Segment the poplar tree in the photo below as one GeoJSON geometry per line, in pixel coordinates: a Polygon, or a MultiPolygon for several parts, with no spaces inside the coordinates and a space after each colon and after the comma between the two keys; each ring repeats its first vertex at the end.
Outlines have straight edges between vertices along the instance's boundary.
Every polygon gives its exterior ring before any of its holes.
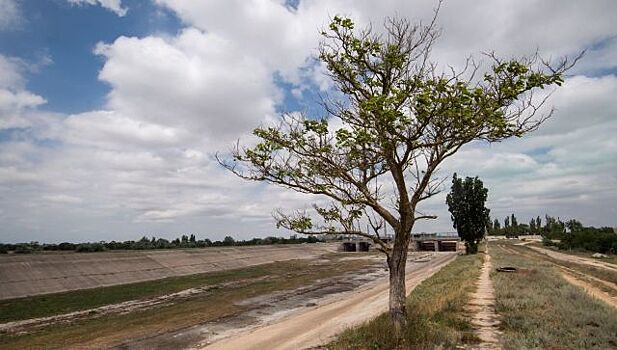
{"type": "Polygon", "coordinates": [[[445,199],[452,217],[453,226],[457,231],[460,238],[465,242],[466,254],[475,254],[478,250],[478,245],[485,236],[490,219],[489,215],[490,211],[485,205],[488,197],[488,191],[483,185],[482,181],[477,177],[472,178],[467,176],[465,179],[458,178],[456,172],[453,177],[451,191],[445,199]]]}

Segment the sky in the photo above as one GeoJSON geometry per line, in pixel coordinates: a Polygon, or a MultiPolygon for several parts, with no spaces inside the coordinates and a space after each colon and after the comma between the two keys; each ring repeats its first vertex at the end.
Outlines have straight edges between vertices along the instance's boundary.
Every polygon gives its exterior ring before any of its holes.
{"type": "MultiPolygon", "coordinates": [[[[319,118],[318,96],[332,91],[333,85],[315,58],[321,30],[335,14],[350,16],[362,27],[372,23],[378,29],[387,16],[406,17],[413,21],[429,21],[436,1],[266,0],[134,0],[0,0],[0,242],[72,242],[139,239],[142,235],[171,238],[190,232],[200,238],[221,239],[228,234],[240,239],[290,233],[276,229],[271,213],[276,209],[308,208],[313,198],[264,184],[241,181],[220,167],[213,157],[216,152],[228,152],[236,140],[248,138],[253,128],[276,119],[283,112],[303,112],[319,118]]],[[[433,61],[459,68],[469,55],[483,62],[483,53],[494,51],[502,57],[519,57],[539,51],[543,57],[554,59],[587,50],[583,59],[570,71],[563,86],[553,92],[548,103],[556,110],[551,118],[534,134],[496,144],[471,143],[442,166],[439,176],[479,176],[489,190],[488,206],[494,219],[515,213],[521,223],[544,213],[563,218],[575,218],[590,226],[617,226],[617,27],[614,21],[617,5],[615,1],[502,0],[445,0],[437,20],[442,33],[433,51],[433,61]]],[[[418,222],[414,231],[453,231],[443,192],[423,205],[422,212],[439,215],[437,220],[418,222]]]]}

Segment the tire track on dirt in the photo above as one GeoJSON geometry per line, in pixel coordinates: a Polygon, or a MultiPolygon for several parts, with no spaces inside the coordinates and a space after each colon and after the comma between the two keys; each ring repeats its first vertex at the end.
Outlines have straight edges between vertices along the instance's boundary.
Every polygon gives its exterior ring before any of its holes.
{"type": "Polygon", "coordinates": [[[600,300],[613,307],[617,308],[617,297],[614,297],[598,288],[578,278],[562,269],[561,276],[567,281],[571,284],[580,287],[585,290],[586,293],[595,298],[600,300]]]}
{"type": "MultiPolygon", "coordinates": [[[[561,253],[557,253],[558,254],[565,257],[560,258],[544,252],[556,253],[541,248],[535,247],[524,247],[533,249],[533,255],[525,253],[521,251],[513,249],[508,249],[500,246],[500,248],[513,253],[532,258],[540,258],[557,268],[561,276],[569,283],[582,288],[587,294],[608,304],[617,308],[617,297],[614,296],[584,280],[591,280],[604,286],[614,291],[617,291],[617,286],[616,284],[582,272],[577,270],[560,264],[559,261],[585,265],[600,268],[604,266],[601,262],[591,261],[588,259],[569,255],[561,253]],[[556,260],[551,262],[548,258],[556,260]],[[572,260],[567,258],[572,256],[572,260]],[[582,263],[578,261],[587,261],[582,263]]],[[[612,267],[610,265],[607,270],[612,271],[612,267]]]]}
{"type": "MultiPolygon", "coordinates": [[[[245,332],[236,334],[231,338],[225,339],[213,344],[200,344],[196,348],[209,350],[224,349],[305,349],[325,344],[342,331],[347,328],[371,319],[386,311],[388,303],[388,284],[387,280],[345,296],[328,304],[316,306],[304,312],[291,316],[276,323],[264,326],[245,332]]],[[[406,281],[408,294],[423,281],[431,276],[456,258],[456,253],[445,253],[438,256],[421,267],[408,273],[406,281]]]]}

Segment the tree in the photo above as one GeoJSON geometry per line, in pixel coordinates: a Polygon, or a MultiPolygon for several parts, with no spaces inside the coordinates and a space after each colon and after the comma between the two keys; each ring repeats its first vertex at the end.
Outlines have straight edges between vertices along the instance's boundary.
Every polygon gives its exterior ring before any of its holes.
{"type": "Polygon", "coordinates": [[[501,225],[498,219],[495,219],[494,222],[493,226],[495,230],[496,234],[501,230],[501,225]]]}
{"type": "Polygon", "coordinates": [[[318,120],[298,113],[284,113],[277,125],[264,125],[253,130],[257,142],[248,147],[238,142],[229,156],[216,155],[220,164],[242,178],[271,183],[303,193],[321,196],[331,204],[315,204],[313,216],[306,210],[289,213],[278,211],[274,214],[278,226],[304,234],[349,234],[370,238],[385,255],[389,269],[390,295],[389,310],[396,334],[406,324],[405,269],[412,229],[417,221],[437,218],[419,211],[419,204],[440,192],[442,181],[434,177],[439,165],[465,145],[473,141],[497,142],[514,136],[519,137],[537,128],[549,115],[536,113],[547,98],[537,99],[533,93],[536,89],[562,84],[562,74],[572,65],[566,57],[555,65],[544,63],[538,56],[503,60],[492,54],[486,55],[492,64],[481,77],[477,76],[478,66],[471,58],[462,70],[439,70],[430,57],[431,49],[438,36],[434,18],[428,25],[412,24],[404,19],[386,19],[384,35],[374,33],[371,26],[358,31],[351,19],[335,16],[327,29],[322,32],[323,40],[319,49],[319,58],[325,65],[340,99],[324,98],[323,105],[327,115],[318,120]],[[387,229],[395,234],[391,244],[381,239],[387,229]]]}
{"type": "Polygon", "coordinates": [[[490,233],[494,232],[493,222],[490,217],[486,218],[488,219],[486,227],[487,231],[487,234],[492,234],[490,233]]]}
{"type": "Polygon", "coordinates": [[[234,238],[230,236],[226,236],[223,241],[224,245],[234,245],[235,243],[235,242],[234,238]]]}
{"type": "Polygon", "coordinates": [[[483,185],[482,181],[478,177],[472,178],[467,176],[464,180],[457,177],[455,172],[452,182],[451,192],[447,195],[446,200],[451,216],[453,222],[453,226],[457,231],[460,238],[465,242],[466,254],[473,254],[477,253],[479,243],[484,237],[486,233],[486,229],[490,220],[489,214],[490,210],[484,207],[488,196],[488,191],[483,185]]]}
{"type": "Polygon", "coordinates": [[[571,233],[572,233],[580,231],[583,229],[583,225],[578,220],[574,219],[569,219],[565,224],[565,228],[566,226],[571,233]]]}

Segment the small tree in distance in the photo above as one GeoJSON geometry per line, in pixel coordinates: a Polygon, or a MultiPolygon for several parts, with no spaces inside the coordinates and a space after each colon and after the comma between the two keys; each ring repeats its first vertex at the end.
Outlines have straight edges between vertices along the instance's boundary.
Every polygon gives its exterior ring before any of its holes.
{"type": "Polygon", "coordinates": [[[451,191],[446,198],[446,202],[449,208],[454,227],[457,231],[460,238],[465,242],[466,254],[475,254],[478,250],[478,245],[485,235],[490,221],[489,215],[490,211],[485,205],[488,195],[488,191],[483,185],[482,181],[478,177],[472,178],[467,176],[465,180],[458,178],[456,172],[453,177],[451,191]]]}
{"type": "Polygon", "coordinates": [[[220,163],[235,174],[247,180],[263,181],[308,194],[320,195],[331,202],[314,204],[315,213],[311,215],[305,211],[286,213],[280,211],[275,214],[277,225],[304,234],[350,234],[368,238],[385,254],[389,270],[390,293],[389,308],[395,334],[399,335],[407,320],[405,270],[412,229],[418,220],[435,219],[434,215],[421,213],[418,206],[441,191],[441,180],[434,178],[439,165],[466,144],[476,140],[495,142],[514,136],[519,137],[537,128],[549,115],[534,115],[546,99],[535,100],[532,91],[549,86],[561,84],[563,74],[572,64],[566,58],[554,66],[545,63],[537,57],[503,60],[492,54],[487,55],[493,64],[482,77],[475,77],[478,67],[471,59],[462,71],[440,71],[430,58],[431,49],[438,36],[434,18],[428,25],[412,24],[404,19],[385,19],[385,34],[375,34],[370,26],[363,30],[357,30],[352,20],[335,16],[324,34],[318,57],[327,67],[330,77],[343,98],[339,100],[325,100],[324,105],[328,114],[319,120],[296,113],[283,115],[279,124],[259,127],[252,132],[259,141],[251,147],[237,144],[230,157],[216,156],[220,163]],[[392,241],[383,240],[386,231],[395,233],[392,241]]]}

